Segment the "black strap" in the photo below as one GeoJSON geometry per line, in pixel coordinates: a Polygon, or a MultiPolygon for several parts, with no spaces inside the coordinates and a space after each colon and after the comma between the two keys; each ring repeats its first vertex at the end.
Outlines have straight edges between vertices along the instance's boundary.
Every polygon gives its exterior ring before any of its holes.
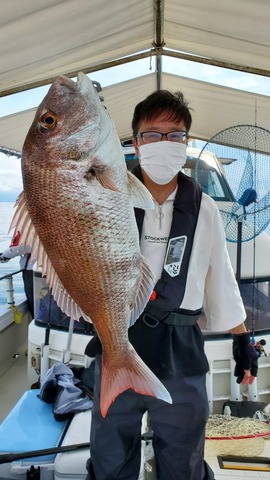
{"type": "Polygon", "coordinates": [[[164,323],[170,325],[195,325],[201,314],[191,315],[185,315],[181,313],[177,312],[170,312],[168,318],[164,320],[164,323]]]}
{"type": "Polygon", "coordinates": [[[183,325],[190,326],[196,324],[202,312],[201,309],[192,312],[181,309],[179,309],[176,311],[171,311],[165,310],[157,306],[156,302],[149,302],[146,307],[142,317],[143,322],[149,327],[154,328],[158,326],[159,322],[169,325],[183,325]]]}
{"type": "MultiPolygon", "coordinates": [[[[169,312],[168,316],[162,323],[169,325],[179,326],[190,325],[188,326],[194,325],[196,324],[198,319],[199,319],[200,315],[193,316],[185,315],[180,314],[176,312],[169,312]]],[[[160,321],[150,315],[145,313],[142,318],[143,318],[143,322],[149,327],[154,328],[157,326],[160,321]]]]}
{"type": "Polygon", "coordinates": [[[30,254],[25,254],[25,257],[27,257],[26,262],[24,268],[24,270],[26,270],[30,259],[31,254],[29,253],[30,254]]]}

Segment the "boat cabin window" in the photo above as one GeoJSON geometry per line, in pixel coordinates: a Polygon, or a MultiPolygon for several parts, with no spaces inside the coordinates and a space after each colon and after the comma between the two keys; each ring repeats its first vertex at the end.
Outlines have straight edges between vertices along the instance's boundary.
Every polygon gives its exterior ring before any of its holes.
{"type": "Polygon", "coordinates": [[[209,165],[201,159],[198,164],[198,159],[190,157],[187,157],[187,161],[183,169],[184,173],[189,176],[196,179],[201,185],[204,193],[208,194],[210,196],[216,201],[223,201],[230,202],[234,201],[234,197],[226,180],[219,170],[209,165]]]}

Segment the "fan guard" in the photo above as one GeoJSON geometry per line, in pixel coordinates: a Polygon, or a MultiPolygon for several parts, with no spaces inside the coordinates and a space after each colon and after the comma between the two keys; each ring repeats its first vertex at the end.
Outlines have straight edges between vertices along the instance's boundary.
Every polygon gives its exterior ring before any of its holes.
{"type": "Polygon", "coordinates": [[[220,170],[224,175],[228,185],[229,199],[217,203],[223,220],[227,242],[238,242],[238,223],[241,222],[241,241],[248,241],[260,234],[266,228],[270,221],[270,131],[254,125],[236,125],[223,130],[211,138],[201,151],[197,164],[195,176],[207,194],[208,186],[203,182],[206,176],[202,174],[203,162],[200,161],[203,153],[209,152],[216,156],[220,170]]]}

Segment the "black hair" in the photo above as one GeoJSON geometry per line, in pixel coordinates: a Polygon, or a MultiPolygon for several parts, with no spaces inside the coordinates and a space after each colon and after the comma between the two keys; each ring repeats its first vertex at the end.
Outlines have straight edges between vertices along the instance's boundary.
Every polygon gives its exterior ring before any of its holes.
{"type": "Polygon", "coordinates": [[[136,138],[142,121],[147,120],[148,121],[162,114],[167,114],[167,118],[171,120],[184,121],[185,126],[187,131],[189,131],[191,126],[192,120],[190,110],[182,92],[178,92],[172,93],[167,90],[158,90],[149,95],[146,99],[142,101],[135,107],[132,123],[133,138],[136,138]]]}

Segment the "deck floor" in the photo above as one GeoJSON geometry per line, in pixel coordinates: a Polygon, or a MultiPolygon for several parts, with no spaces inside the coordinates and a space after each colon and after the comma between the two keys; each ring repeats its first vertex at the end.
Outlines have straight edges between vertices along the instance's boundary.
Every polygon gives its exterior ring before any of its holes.
{"type": "Polygon", "coordinates": [[[14,352],[14,357],[12,356],[5,362],[1,365],[0,372],[0,381],[1,385],[0,396],[0,424],[9,413],[9,412],[28,388],[27,381],[27,344],[23,345],[14,352]]]}

